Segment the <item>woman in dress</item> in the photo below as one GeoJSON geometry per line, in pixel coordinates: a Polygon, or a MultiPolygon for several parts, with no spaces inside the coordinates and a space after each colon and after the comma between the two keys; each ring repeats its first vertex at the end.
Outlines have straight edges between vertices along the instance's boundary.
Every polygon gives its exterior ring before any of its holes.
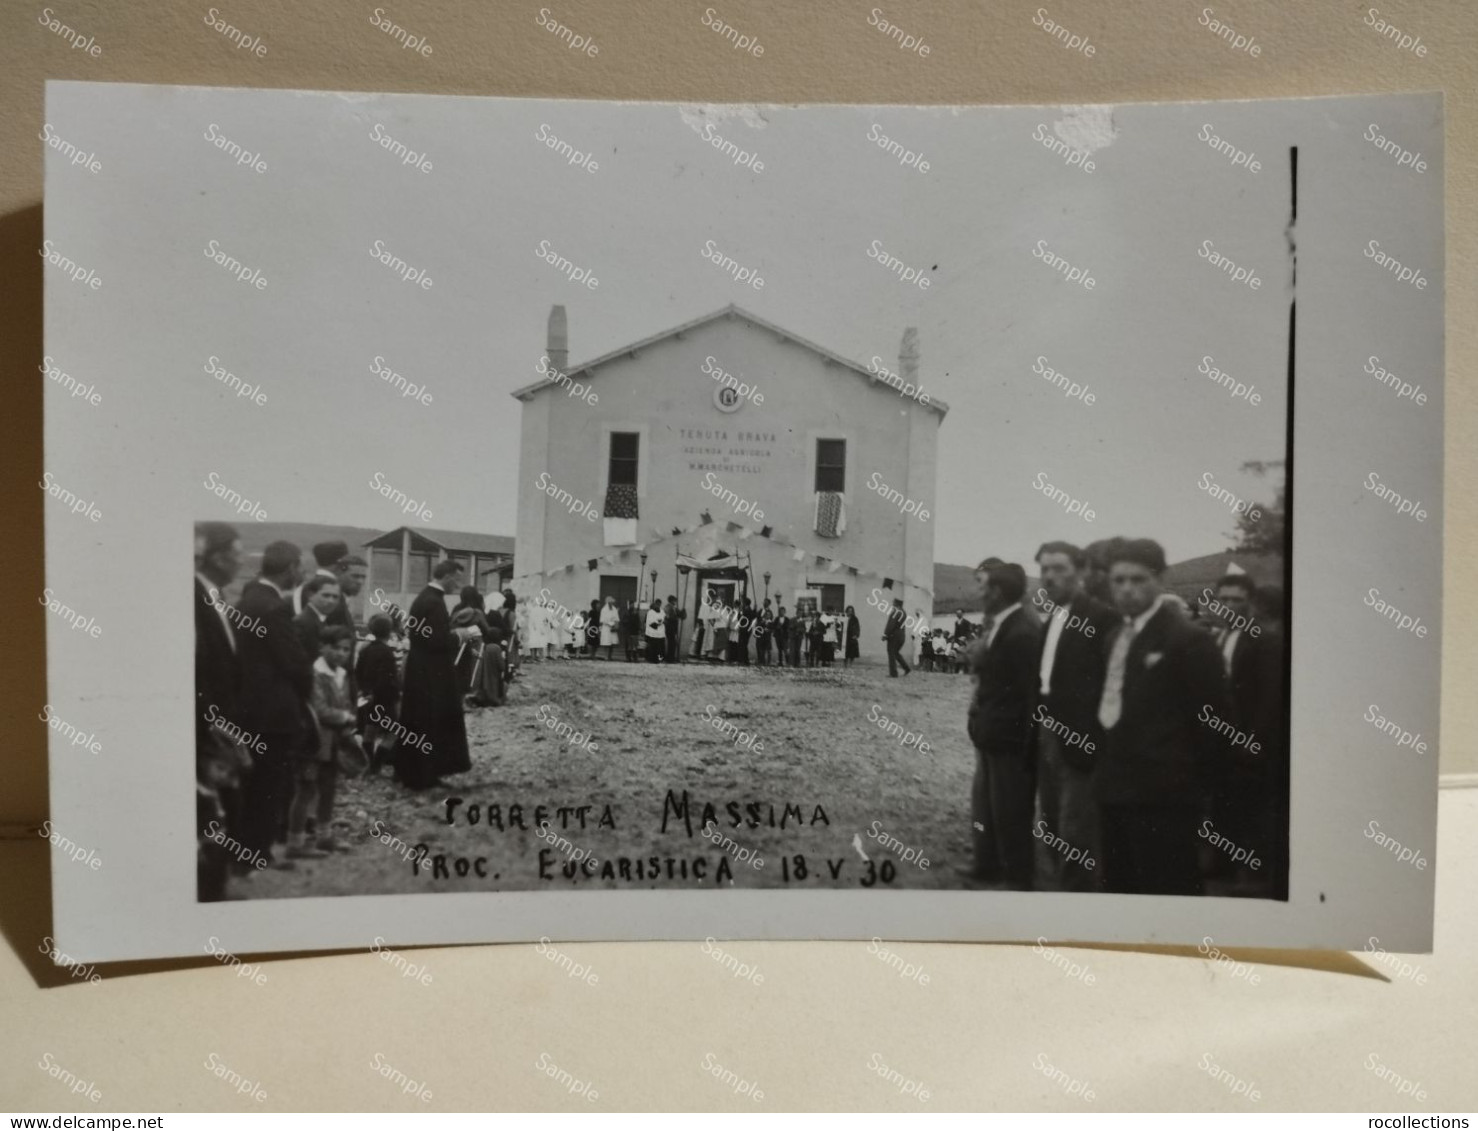
{"type": "Polygon", "coordinates": [[[599,613],[600,645],[606,648],[606,659],[613,662],[613,653],[619,637],[620,614],[613,596],[608,595],[599,613]]]}
{"type": "Polygon", "coordinates": [[[729,640],[730,603],[725,600],[720,603],[713,619],[713,653],[723,662],[728,663],[729,640]]]}
{"type": "Polygon", "coordinates": [[[860,621],[856,614],[853,606],[847,606],[845,621],[845,648],[844,667],[850,667],[851,662],[860,657],[860,621]]]}

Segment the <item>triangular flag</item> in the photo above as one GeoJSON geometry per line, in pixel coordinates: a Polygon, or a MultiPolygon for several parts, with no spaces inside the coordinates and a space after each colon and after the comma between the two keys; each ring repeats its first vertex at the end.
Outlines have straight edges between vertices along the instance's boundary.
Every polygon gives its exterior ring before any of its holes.
{"type": "Polygon", "coordinates": [[[894,579],[886,577],[884,579],[882,588],[886,590],[892,590],[894,583],[894,579]]]}
{"type": "Polygon", "coordinates": [[[805,555],[803,549],[797,547],[793,552],[792,557],[794,561],[799,562],[803,561],[805,555]]]}
{"type": "Polygon", "coordinates": [[[713,520],[709,512],[705,509],[700,515],[701,525],[707,525],[712,524],[713,520]]]}
{"type": "Polygon", "coordinates": [[[842,564],[840,561],[833,560],[827,567],[828,572],[836,572],[841,568],[842,564]]]}
{"type": "Polygon", "coordinates": [[[594,571],[598,566],[598,559],[594,558],[588,559],[587,567],[589,571],[594,571]]]}
{"type": "Polygon", "coordinates": [[[739,536],[740,540],[746,540],[752,537],[755,532],[751,529],[746,527],[741,527],[741,532],[739,536]]]}
{"type": "Polygon", "coordinates": [[[768,539],[771,538],[772,530],[772,526],[766,525],[761,528],[759,533],[763,537],[768,539]]]}
{"type": "Polygon", "coordinates": [[[1225,571],[1225,576],[1233,576],[1244,575],[1246,571],[1234,562],[1229,562],[1225,571]]]}
{"type": "Polygon", "coordinates": [[[671,532],[672,536],[679,536],[684,532],[677,526],[673,526],[671,532]]]}

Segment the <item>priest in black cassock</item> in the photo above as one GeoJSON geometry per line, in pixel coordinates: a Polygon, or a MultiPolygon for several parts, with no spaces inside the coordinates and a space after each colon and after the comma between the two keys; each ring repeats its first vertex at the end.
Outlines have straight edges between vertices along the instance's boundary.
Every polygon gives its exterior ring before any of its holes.
{"type": "Polygon", "coordinates": [[[412,602],[406,627],[410,646],[405,668],[400,724],[406,729],[395,755],[396,778],[411,788],[427,788],[437,785],[440,775],[465,772],[470,766],[461,694],[455,669],[458,641],[451,628],[445,596],[458,591],[461,564],[447,558],[433,568],[433,579],[412,602]]]}

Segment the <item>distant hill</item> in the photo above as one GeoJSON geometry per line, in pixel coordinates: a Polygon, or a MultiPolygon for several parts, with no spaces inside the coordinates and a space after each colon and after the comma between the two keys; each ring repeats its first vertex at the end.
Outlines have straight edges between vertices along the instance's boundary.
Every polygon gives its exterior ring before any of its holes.
{"type": "Polygon", "coordinates": [[[272,542],[282,540],[297,544],[304,552],[305,562],[311,565],[311,546],[321,542],[339,540],[348,543],[351,552],[365,557],[364,543],[384,533],[383,529],[365,528],[324,524],[267,521],[234,524],[241,538],[243,549],[254,571],[263,550],[272,542]]]}

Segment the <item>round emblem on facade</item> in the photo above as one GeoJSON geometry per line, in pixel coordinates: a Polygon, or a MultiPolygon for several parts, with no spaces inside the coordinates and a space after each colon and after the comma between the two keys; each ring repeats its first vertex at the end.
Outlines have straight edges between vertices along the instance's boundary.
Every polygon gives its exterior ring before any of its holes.
{"type": "Polygon", "coordinates": [[[743,399],[739,394],[738,390],[730,386],[720,385],[714,389],[713,400],[715,405],[721,412],[732,413],[742,407],[743,399]]]}

